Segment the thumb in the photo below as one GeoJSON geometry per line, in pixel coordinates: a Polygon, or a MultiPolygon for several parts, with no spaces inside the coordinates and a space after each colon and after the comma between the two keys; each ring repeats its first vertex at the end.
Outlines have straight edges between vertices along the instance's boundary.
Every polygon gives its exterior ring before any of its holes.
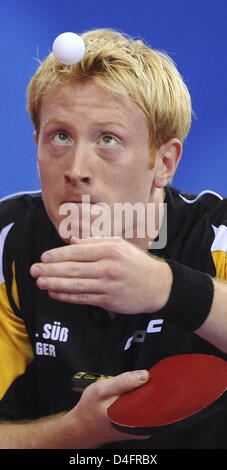
{"type": "Polygon", "coordinates": [[[138,370],[136,371],[132,371],[123,373],[117,376],[100,381],[102,384],[102,398],[106,399],[115,397],[124,393],[128,392],[145,384],[149,379],[149,372],[146,370],[138,370]]]}

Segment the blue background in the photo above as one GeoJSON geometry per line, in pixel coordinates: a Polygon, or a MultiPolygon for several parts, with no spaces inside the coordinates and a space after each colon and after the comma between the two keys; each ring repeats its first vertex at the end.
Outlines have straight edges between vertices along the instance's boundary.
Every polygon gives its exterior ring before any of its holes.
{"type": "Polygon", "coordinates": [[[227,195],[226,181],[227,165],[227,133],[226,129],[227,119],[226,115],[227,107],[227,0],[191,0],[186,2],[182,0],[142,0],[138,1],[120,0],[111,1],[103,0],[85,0],[81,2],[74,0],[55,1],[1,0],[0,7],[0,42],[1,70],[0,81],[1,105],[0,109],[1,137],[0,155],[1,163],[0,197],[20,191],[39,189],[39,182],[36,167],[36,152],[33,140],[33,130],[25,105],[25,91],[29,80],[37,67],[36,56],[43,60],[51,49],[53,41],[58,34],[67,31],[73,31],[80,33],[92,28],[111,27],[146,40],[152,47],[166,51],[174,59],[190,90],[196,117],[193,121],[192,129],[184,147],[184,154],[174,181],[175,185],[186,191],[197,192],[209,188],[227,195]]]}

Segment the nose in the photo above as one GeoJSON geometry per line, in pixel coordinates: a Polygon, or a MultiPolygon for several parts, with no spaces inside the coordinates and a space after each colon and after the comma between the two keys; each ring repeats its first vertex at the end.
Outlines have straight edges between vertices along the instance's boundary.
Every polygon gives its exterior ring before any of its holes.
{"type": "Polygon", "coordinates": [[[91,173],[89,169],[89,164],[88,160],[89,158],[88,153],[81,149],[75,149],[71,154],[67,163],[67,168],[64,173],[64,176],[66,183],[70,183],[73,185],[77,185],[82,183],[85,184],[90,184],[91,180],[91,173]]]}

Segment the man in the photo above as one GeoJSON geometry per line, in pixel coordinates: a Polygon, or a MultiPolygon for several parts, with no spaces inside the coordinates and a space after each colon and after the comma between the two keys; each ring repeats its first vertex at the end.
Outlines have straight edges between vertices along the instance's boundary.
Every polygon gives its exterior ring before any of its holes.
{"type": "Polygon", "coordinates": [[[28,108],[34,124],[42,192],[6,199],[1,205],[1,350],[1,403],[0,447],[8,448],[93,448],[102,446],[132,448],[221,448],[227,446],[223,411],[182,432],[175,432],[146,439],[121,433],[113,428],[108,420],[106,410],[116,397],[145,383],[148,379],[147,369],[163,358],[173,355],[196,352],[215,355],[224,358],[227,348],[226,285],[210,277],[226,278],[226,219],[227,203],[220,196],[210,193],[189,198],[168,187],[181,157],[183,141],[189,131],[191,120],[191,102],[187,88],[171,60],[166,56],[145,46],[141,41],[133,41],[114,31],[98,30],[83,34],[87,52],[79,64],[64,67],[50,54],[35,74],[28,88],[28,108]],[[158,249],[156,232],[138,236],[138,223],[134,215],[130,223],[126,217],[122,230],[115,226],[115,206],[122,203],[155,207],[154,216],[160,237],[168,242],[158,249]],[[71,378],[77,371],[93,371],[115,377],[93,383],[81,395],[71,389],[71,378]],[[101,228],[95,231],[95,215],[102,213],[103,206],[107,211],[102,221],[111,230],[100,237],[101,228]],[[77,210],[77,220],[67,218],[73,208],[77,210]],[[167,229],[165,223],[166,209],[163,203],[167,204],[167,229]]]}

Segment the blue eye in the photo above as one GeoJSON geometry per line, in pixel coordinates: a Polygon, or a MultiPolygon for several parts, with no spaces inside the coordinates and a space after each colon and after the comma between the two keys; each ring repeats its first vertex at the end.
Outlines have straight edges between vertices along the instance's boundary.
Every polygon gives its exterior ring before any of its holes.
{"type": "Polygon", "coordinates": [[[102,141],[105,145],[109,146],[113,146],[117,144],[118,144],[118,143],[117,139],[110,135],[105,135],[103,136],[102,137],[102,141]]]}
{"type": "Polygon", "coordinates": [[[71,139],[68,134],[62,131],[61,131],[56,134],[55,134],[53,138],[53,142],[59,144],[66,144],[71,143],[71,139]]]}

